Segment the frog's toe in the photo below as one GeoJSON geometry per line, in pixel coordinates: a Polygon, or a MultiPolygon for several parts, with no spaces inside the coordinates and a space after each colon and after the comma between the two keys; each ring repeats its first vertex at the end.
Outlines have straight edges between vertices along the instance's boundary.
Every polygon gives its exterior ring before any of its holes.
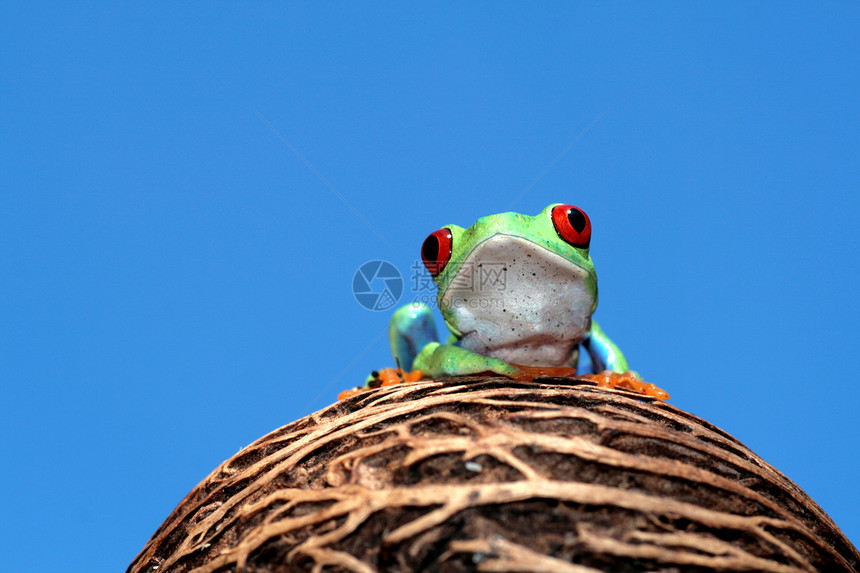
{"type": "Polygon", "coordinates": [[[597,382],[598,387],[605,388],[619,388],[631,390],[661,400],[666,400],[670,397],[668,393],[653,384],[644,382],[638,374],[633,371],[629,371],[622,373],[607,370],[597,374],[586,374],[581,377],[587,379],[597,382]]]}
{"type": "Polygon", "coordinates": [[[358,394],[366,390],[365,388],[359,387],[354,387],[356,388],[345,390],[338,394],[338,400],[343,400],[349,398],[358,394]]]}

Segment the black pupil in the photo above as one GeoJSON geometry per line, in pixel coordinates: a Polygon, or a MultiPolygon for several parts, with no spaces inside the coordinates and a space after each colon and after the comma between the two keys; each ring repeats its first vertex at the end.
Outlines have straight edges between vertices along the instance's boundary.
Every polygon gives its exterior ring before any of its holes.
{"type": "Polygon", "coordinates": [[[569,222],[571,226],[577,233],[581,233],[585,228],[586,224],[586,220],[584,214],[580,211],[576,209],[570,209],[567,214],[569,222]]]}
{"type": "Polygon", "coordinates": [[[422,255],[425,260],[431,262],[435,262],[438,260],[439,250],[439,239],[434,235],[430,235],[425,241],[422,248],[422,255]]]}

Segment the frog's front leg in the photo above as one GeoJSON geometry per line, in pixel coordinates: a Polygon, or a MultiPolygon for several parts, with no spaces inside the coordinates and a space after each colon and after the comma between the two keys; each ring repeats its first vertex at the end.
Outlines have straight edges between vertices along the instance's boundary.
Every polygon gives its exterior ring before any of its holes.
{"type": "Polygon", "coordinates": [[[588,351],[592,361],[593,369],[593,374],[586,374],[581,377],[592,380],[601,388],[620,388],[629,389],[662,400],[669,399],[669,394],[653,384],[644,382],[637,372],[629,370],[627,361],[616,344],[612,342],[599,327],[596,322],[592,321],[592,326],[588,336],[582,342],[588,351]]]}
{"type": "Polygon", "coordinates": [[[393,356],[399,368],[406,372],[414,369],[413,365],[416,357],[421,350],[430,343],[438,341],[434,319],[431,309],[425,304],[416,302],[400,308],[395,312],[389,324],[389,340],[393,356]]]}
{"type": "Polygon", "coordinates": [[[436,342],[431,342],[424,347],[415,359],[413,366],[429,377],[444,377],[493,372],[517,380],[533,380],[532,376],[501,359],[488,357],[475,353],[452,344],[440,344],[436,342]]]}
{"type": "Polygon", "coordinates": [[[620,349],[602,330],[596,321],[592,320],[591,328],[588,334],[582,343],[588,352],[592,362],[592,372],[597,373],[607,370],[609,370],[619,373],[627,372],[629,369],[627,361],[620,349]]]}
{"type": "Polygon", "coordinates": [[[500,359],[486,357],[451,344],[440,344],[437,337],[434,319],[431,309],[423,303],[413,303],[397,310],[391,320],[389,327],[389,338],[393,354],[398,365],[404,372],[419,370],[427,377],[454,376],[487,372],[493,372],[516,379],[531,378],[521,370],[500,359]]]}

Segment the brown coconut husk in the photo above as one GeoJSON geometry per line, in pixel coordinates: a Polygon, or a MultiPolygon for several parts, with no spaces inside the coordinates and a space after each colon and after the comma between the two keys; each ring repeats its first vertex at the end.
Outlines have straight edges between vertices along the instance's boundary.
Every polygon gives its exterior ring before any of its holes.
{"type": "Polygon", "coordinates": [[[814,571],[857,571],[860,555],[829,517],[799,487],[727,433],[679,408],[629,391],[600,389],[585,380],[543,379],[522,383],[496,377],[464,377],[377,388],[344,400],[268,434],[225,461],[179,504],[128,568],[128,572],[220,572],[355,571],[534,571],[538,572],[721,571],[809,572],[814,571]]]}

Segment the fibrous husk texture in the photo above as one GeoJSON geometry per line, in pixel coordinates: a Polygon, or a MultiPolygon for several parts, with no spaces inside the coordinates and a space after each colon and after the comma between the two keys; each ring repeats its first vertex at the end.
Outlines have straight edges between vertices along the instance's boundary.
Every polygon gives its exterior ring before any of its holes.
{"type": "Polygon", "coordinates": [[[129,572],[139,572],[434,571],[539,571],[543,572],[650,571],[856,571],[860,555],[828,517],[801,489],[724,431],[675,407],[628,392],[599,389],[586,383],[552,378],[519,384],[503,378],[468,377],[386,387],[364,392],[270,433],[223,463],[180,503],[129,567],[129,572]]]}

